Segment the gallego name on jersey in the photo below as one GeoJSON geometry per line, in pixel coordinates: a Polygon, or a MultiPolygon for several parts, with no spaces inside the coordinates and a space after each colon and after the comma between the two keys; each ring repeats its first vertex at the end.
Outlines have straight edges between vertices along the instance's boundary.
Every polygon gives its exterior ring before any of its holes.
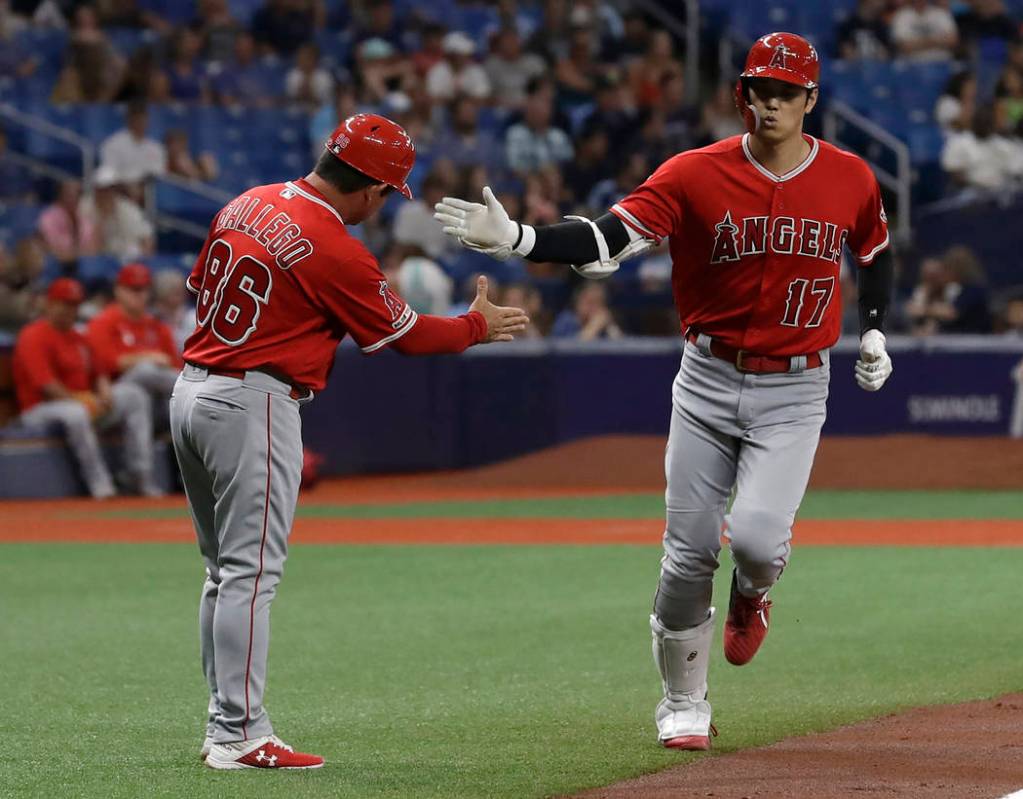
{"type": "Polygon", "coordinates": [[[849,231],[843,227],[840,233],[837,224],[814,219],[777,216],[772,219],[767,216],[744,217],[734,222],[730,210],[726,210],[724,218],[715,225],[716,234],[710,263],[736,262],[745,257],[759,256],[770,252],[775,254],[794,255],[839,262],[849,231]]]}
{"type": "Polygon", "coordinates": [[[263,245],[268,253],[273,256],[278,267],[286,270],[313,253],[313,246],[308,239],[302,237],[302,230],[284,211],[275,212],[275,206],[256,197],[242,195],[229,203],[220,213],[216,227],[217,232],[231,230],[247,235],[263,245]]]}

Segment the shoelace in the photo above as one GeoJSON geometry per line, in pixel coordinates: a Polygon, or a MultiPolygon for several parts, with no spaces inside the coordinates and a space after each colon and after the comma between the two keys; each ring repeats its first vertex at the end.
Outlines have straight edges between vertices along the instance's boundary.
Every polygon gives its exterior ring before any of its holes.
{"type": "Polygon", "coordinates": [[[294,748],[285,743],[280,739],[276,736],[270,736],[270,741],[276,746],[289,752],[294,752],[294,748]]]}

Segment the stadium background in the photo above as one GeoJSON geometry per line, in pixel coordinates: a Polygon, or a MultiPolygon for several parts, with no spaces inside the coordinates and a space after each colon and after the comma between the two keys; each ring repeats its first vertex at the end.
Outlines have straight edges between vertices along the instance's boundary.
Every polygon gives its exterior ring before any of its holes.
{"type": "MultiPolygon", "coordinates": [[[[528,304],[536,322],[525,341],[448,358],[365,357],[343,345],[329,388],[303,412],[307,440],[326,479],[303,490],[288,572],[276,607],[270,699],[278,724],[341,767],[286,788],[297,796],[541,796],[603,784],[679,762],[651,745],[648,715],[657,691],[643,625],[656,572],[668,390],[680,353],[664,251],[625,264],[612,280],[583,292],[569,269],[520,261],[498,263],[447,245],[429,215],[441,195],[475,196],[489,182],[515,217],[537,224],[602,212],[669,154],[740,131],[730,89],[752,38],[778,28],[807,35],[823,55],[821,102],[809,130],[868,158],[883,185],[900,267],[890,342],[896,373],[878,396],[854,388],[855,279],[845,270],[845,333],[835,352],[828,427],[796,535],[796,561],[774,596],[780,612],[762,657],[742,673],[713,664],[721,753],[904,709],[1019,691],[1016,579],[1023,529],[1023,413],[1023,286],[1019,226],[1023,177],[1023,3],[764,0],[526,2],[259,0],[0,1],[0,585],[0,631],[8,666],[1,697],[9,769],[0,775],[0,796],[214,796],[226,786],[193,765],[203,686],[194,662],[193,603],[201,575],[182,498],[84,501],[78,474],[57,432],[17,422],[9,360],[18,329],[38,312],[46,286],[58,276],[76,276],[89,290],[81,322],[104,307],[121,264],[142,261],[157,275],[153,308],[182,336],[191,322],[183,283],[213,212],[244,187],[304,175],[336,119],[370,109],[402,122],[418,144],[413,203],[389,202],[379,220],[356,228],[402,293],[421,311],[460,313],[474,274],[487,270],[505,301],[528,304]],[[895,34],[897,13],[923,5],[953,16],[955,40],[916,53],[895,34]],[[96,238],[63,248],[41,220],[54,207],[91,215],[112,198],[118,212],[103,218],[96,238]],[[122,161],[110,143],[133,116],[143,121],[150,159],[122,161]]],[[[162,484],[174,489],[174,462],[158,430],[162,484]]],[[[988,774],[991,797],[1009,791],[988,774]]],[[[104,439],[116,464],[117,434],[104,439]]]]}

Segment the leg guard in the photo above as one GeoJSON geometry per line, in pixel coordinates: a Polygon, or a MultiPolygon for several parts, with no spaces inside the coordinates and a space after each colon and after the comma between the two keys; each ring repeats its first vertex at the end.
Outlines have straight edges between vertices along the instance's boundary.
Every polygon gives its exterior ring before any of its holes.
{"type": "Polygon", "coordinates": [[[655,719],[660,743],[666,747],[693,750],[704,750],[710,748],[711,706],[706,700],[709,657],[714,628],[714,609],[711,607],[709,617],[699,626],[680,631],[672,631],[663,627],[655,615],[650,616],[654,658],[661,675],[664,697],[655,710],[655,719]]]}

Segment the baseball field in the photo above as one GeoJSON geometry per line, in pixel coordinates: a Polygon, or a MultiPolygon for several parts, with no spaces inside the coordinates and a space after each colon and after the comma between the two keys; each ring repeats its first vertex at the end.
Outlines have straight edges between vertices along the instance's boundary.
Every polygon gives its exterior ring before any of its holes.
{"type": "MultiPolygon", "coordinates": [[[[211,772],[199,763],[206,697],[197,657],[196,606],[203,574],[183,499],[0,504],[0,637],[2,652],[0,797],[497,797],[594,796],[835,797],[877,792],[908,796],[1001,797],[1023,788],[1023,680],[1019,577],[1023,567],[1023,446],[1006,441],[883,440],[826,442],[798,521],[791,564],[775,590],[771,632],[759,656],[745,668],[731,667],[717,651],[711,664],[711,696],[719,735],[709,756],[665,751],[655,744],[651,713],[659,695],[646,622],[658,568],[661,526],[660,439],[587,442],[470,473],[331,481],[302,495],[289,558],[274,607],[267,704],[279,735],[328,759],[325,769],[311,773],[211,772]]],[[[721,620],[727,603],[729,566],[724,555],[715,596],[721,620]]]]}

